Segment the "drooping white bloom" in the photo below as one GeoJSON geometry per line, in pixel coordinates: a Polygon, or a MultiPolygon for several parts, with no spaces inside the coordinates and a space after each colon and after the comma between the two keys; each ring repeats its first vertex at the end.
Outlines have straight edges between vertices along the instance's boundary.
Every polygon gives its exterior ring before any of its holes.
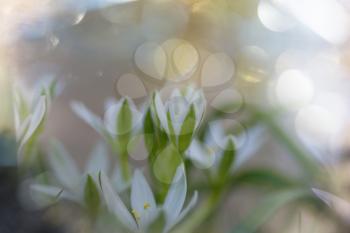
{"type": "Polygon", "coordinates": [[[80,102],[72,102],[71,106],[74,112],[83,120],[103,136],[108,138],[109,137],[113,138],[117,136],[122,134],[131,133],[139,128],[142,120],[142,113],[138,111],[133,101],[129,98],[125,97],[117,101],[110,101],[106,102],[105,107],[104,119],[103,120],[99,117],[90,111],[85,105],[80,102]]]}
{"type": "Polygon", "coordinates": [[[156,92],[153,97],[152,103],[153,109],[153,114],[162,129],[167,133],[174,143],[178,145],[184,142],[186,149],[190,141],[188,138],[184,138],[188,135],[192,136],[196,130],[199,126],[203,118],[206,106],[206,102],[203,94],[201,90],[196,90],[189,86],[184,93],[181,93],[179,89],[175,89],[172,93],[171,97],[164,103],[161,99],[160,93],[156,92]]]}
{"type": "Polygon", "coordinates": [[[131,209],[128,209],[118,194],[115,193],[106,175],[102,173],[100,175],[100,183],[102,191],[107,207],[111,213],[113,213],[124,226],[133,232],[147,232],[148,228],[157,218],[159,214],[163,211],[165,218],[165,224],[163,232],[168,232],[185,217],[194,206],[196,204],[198,196],[197,192],[195,192],[188,205],[183,209],[187,192],[187,185],[183,167],[181,165],[177,170],[177,172],[169,190],[163,206],[158,206],[153,193],[144,176],[139,170],[136,170],[133,178],[131,192],[131,209]]]}

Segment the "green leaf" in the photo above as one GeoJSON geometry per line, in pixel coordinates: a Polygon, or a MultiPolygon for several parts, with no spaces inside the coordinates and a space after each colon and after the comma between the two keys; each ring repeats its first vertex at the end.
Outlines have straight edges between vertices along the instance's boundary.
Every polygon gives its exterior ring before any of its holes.
{"type": "Polygon", "coordinates": [[[234,175],[231,180],[232,185],[236,186],[239,185],[251,185],[264,187],[271,188],[282,188],[300,185],[302,185],[302,184],[296,181],[292,181],[289,177],[277,173],[270,170],[250,170],[248,171],[243,171],[234,175]]]}
{"type": "Polygon", "coordinates": [[[116,132],[118,132],[117,143],[119,148],[120,156],[121,169],[122,169],[123,176],[126,181],[129,180],[130,176],[129,166],[128,161],[128,145],[131,139],[131,134],[133,123],[133,117],[128,100],[124,98],[124,100],[121,107],[117,117],[117,127],[116,132]]]}
{"type": "Polygon", "coordinates": [[[195,108],[193,104],[190,107],[189,111],[186,116],[184,121],[181,127],[178,144],[179,150],[180,152],[184,152],[189,146],[191,143],[195,128],[196,124],[196,117],[195,108]]]}
{"type": "Polygon", "coordinates": [[[286,190],[271,194],[266,197],[247,217],[230,232],[233,233],[253,233],[255,232],[276,213],[276,211],[285,205],[291,202],[310,195],[309,191],[297,189],[298,190],[286,190]]]}
{"type": "Polygon", "coordinates": [[[235,159],[236,151],[234,142],[232,138],[230,138],[227,140],[227,144],[219,164],[218,171],[218,178],[220,182],[225,182],[229,174],[231,168],[235,159]]]}
{"type": "Polygon", "coordinates": [[[144,132],[144,138],[146,147],[148,151],[148,153],[152,153],[155,145],[155,126],[152,118],[151,109],[149,108],[146,113],[145,115],[143,128],[144,132]]]}
{"type": "Polygon", "coordinates": [[[100,206],[100,196],[99,191],[96,185],[96,184],[91,176],[92,175],[88,175],[86,181],[84,191],[84,198],[85,204],[87,208],[88,212],[91,216],[96,216],[98,213],[100,206]]]}
{"type": "Polygon", "coordinates": [[[117,120],[117,124],[116,125],[117,127],[116,132],[118,132],[118,134],[125,135],[130,135],[132,128],[132,121],[133,117],[131,109],[129,103],[127,99],[124,99],[121,107],[116,120],[117,120]]]}

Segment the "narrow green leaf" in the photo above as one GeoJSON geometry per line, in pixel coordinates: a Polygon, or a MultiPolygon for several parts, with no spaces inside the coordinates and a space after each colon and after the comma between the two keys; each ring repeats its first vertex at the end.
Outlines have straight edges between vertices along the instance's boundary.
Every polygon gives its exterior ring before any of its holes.
{"type": "Polygon", "coordinates": [[[155,130],[155,126],[152,118],[151,109],[149,108],[146,113],[144,120],[143,131],[144,129],[144,136],[145,144],[149,154],[153,152],[153,149],[155,145],[155,138],[156,134],[155,130]]]}
{"type": "Polygon", "coordinates": [[[116,132],[118,133],[117,142],[120,155],[120,162],[123,175],[123,176],[126,182],[130,179],[130,175],[128,159],[129,154],[128,153],[128,145],[131,139],[131,133],[133,124],[132,119],[133,117],[128,100],[124,99],[120,110],[117,117],[117,127],[116,132]]]}
{"type": "Polygon", "coordinates": [[[119,134],[124,135],[128,135],[131,133],[132,127],[132,120],[133,118],[131,109],[129,103],[127,99],[124,99],[116,120],[117,120],[117,124],[116,125],[117,127],[116,132],[119,134]]]}
{"type": "Polygon", "coordinates": [[[236,186],[239,185],[251,185],[270,188],[282,188],[295,186],[300,185],[302,185],[302,183],[297,181],[294,181],[288,177],[273,171],[269,170],[250,170],[246,171],[243,171],[236,174],[232,177],[231,181],[232,185],[236,186]]]}
{"type": "Polygon", "coordinates": [[[183,123],[183,124],[181,127],[178,144],[179,150],[180,152],[184,152],[189,146],[191,143],[195,128],[196,122],[196,117],[195,108],[193,104],[192,104],[183,123]]]}
{"type": "Polygon", "coordinates": [[[100,206],[100,196],[99,191],[93,179],[90,175],[88,175],[86,181],[84,191],[84,198],[85,204],[87,208],[88,212],[91,216],[96,216],[99,210],[100,206]]]}
{"type": "Polygon", "coordinates": [[[219,164],[218,171],[218,179],[222,182],[224,182],[227,178],[229,174],[231,168],[235,159],[236,151],[234,142],[232,138],[230,138],[227,140],[227,144],[219,164]]]}

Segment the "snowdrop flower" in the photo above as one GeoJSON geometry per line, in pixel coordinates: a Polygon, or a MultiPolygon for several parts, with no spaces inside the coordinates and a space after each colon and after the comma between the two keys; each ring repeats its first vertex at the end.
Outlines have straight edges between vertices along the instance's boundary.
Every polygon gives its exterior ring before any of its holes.
{"type": "Polygon", "coordinates": [[[44,122],[49,108],[54,97],[57,96],[62,89],[62,85],[58,84],[55,79],[49,78],[40,81],[39,83],[35,85],[34,90],[30,91],[35,94],[33,95],[22,86],[19,83],[15,85],[13,93],[14,105],[14,122],[15,126],[16,138],[19,144],[18,155],[19,153],[19,162],[22,162],[25,158],[25,156],[31,156],[31,154],[24,153],[25,146],[31,143],[34,143],[43,127],[44,122]]]}
{"type": "MultiPolygon", "coordinates": [[[[221,160],[222,155],[227,146],[227,145],[231,140],[235,146],[237,142],[243,140],[239,137],[245,137],[243,136],[234,137],[233,135],[226,135],[222,125],[219,121],[216,121],[211,123],[209,130],[204,139],[204,142],[194,139],[189,147],[186,152],[187,157],[198,167],[204,169],[212,168],[213,169],[217,168],[218,161],[221,160]]],[[[263,132],[263,128],[259,126],[254,127],[249,129],[247,133],[244,145],[239,148],[235,148],[235,159],[233,163],[230,168],[231,172],[240,167],[255,154],[259,148],[260,148],[264,141],[261,136],[263,132]]]]}
{"type": "Polygon", "coordinates": [[[169,137],[174,144],[178,145],[180,151],[186,150],[189,145],[196,130],[199,126],[203,118],[206,106],[206,102],[203,94],[201,90],[195,90],[191,87],[186,89],[185,93],[181,93],[177,88],[173,91],[171,96],[164,104],[161,99],[160,93],[156,92],[153,97],[152,104],[154,117],[159,126],[169,135],[169,137]]]}
{"type": "MultiPolygon", "coordinates": [[[[44,195],[53,198],[58,198],[65,199],[79,203],[84,205],[84,192],[89,184],[90,187],[97,181],[98,173],[102,171],[109,174],[110,166],[110,162],[108,158],[108,152],[106,146],[101,142],[97,143],[92,152],[82,172],[79,170],[77,165],[70,154],[69,154],[61,143],[55,141],[51,148],[51,153],[49,157],[49,164],[51,168],[52,174],[55,181],[49,184],[42,184],[38,182],[31,185],[32,196],[39,195],[44,195]]],[[[113,176],[113,183],[123,184],[117,172],[113,176]]],[[[116,188],[118,192],[123,190],[118,190],[121,186],[117,187],[116,188]]],[[[126,184],[123,188],[124,190],[127,186],[126,184]]]]}
{"type": "Polygon", "coordinates": [[[130,98],[125,97],[117,101],[106,101],[105,108],[104,120],[102,120],[85,107],[82,103],[76,102],[72,102],[71,106],[74,112],[83,120],[103,136],[108,141],[112,148],[113,152],[118,153],[122,172],[123,179],[127,182],[130,180],[130,170],[128,161],[129,157],[129,149],[128,147],[134,135],[140,130],[143,117],[143,114],[137,110],[136,106],[130,98]]]}
{"type": "Polygon", "coordinates": [[[131,190],[131,210],[129,210],[118,195],[114,191],[106,175],[102,173],[100,175],[100,183],[102,191],[107,207],[127,229],[133,232],[147,232],[149,227],[157,218],[162,211],[165,217],[165,225],[163,231],[164,233],[168,232],[185,217],[194,206],[196,204],[198,196],[197,192],[195,192],[188,205],[183,209],[187,192],[187,184],[183,166],[180,166],[171,185],[164,203],[161,207],[157,205],[154,195],[143,174],[138,170],[135,171],[133,178],[131,190]]]}
{"type": "Polygon", "coordinates": [[[119,135],[123,135],[131,133],[138,129],[142,120],[142,113],[138,111],[135,105],[131,99],[126,97],[121,99],[117,101],[112,101],[110,100],[106,102],[105,107],[104,119],[102,120],[88,109],[80,102],[72,102],[71,106],[74,112],[83,120],[103,136],[109,138],[115,138],[119,135]]]}

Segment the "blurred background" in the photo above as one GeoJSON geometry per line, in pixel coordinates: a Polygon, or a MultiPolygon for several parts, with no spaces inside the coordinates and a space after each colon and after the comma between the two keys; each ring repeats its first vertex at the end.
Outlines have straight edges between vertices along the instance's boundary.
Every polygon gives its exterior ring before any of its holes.
{"type": "MultiPolygon", "coordinates": [[[[279,119],[286,131],[304,146],[312,152],[316,159],[327,165],[331,172],[333,192],[350,201],[350,165],[347,160],[350,144],[350,1],[346,0],[109,0],[2,0],[0,4],[0,89],[2,93],[0,115],[7,116],[0,119],[0,128],[11,128],[11,107],[7,99],[11,82],[20,81],[28,86],[45,77],[53,77],[63,81],[65,86],[63,92],[53,104],[43,142],[52,137],[59,138],[79,161],[84,161],[92,146],[98,139],[98,135],[72,113],[69,103],[73,100],[82,101],[96,113],[103,114],[104,100],[110,97],[128,95],[139,104],[155,89],[183,86],[193,83],[203,88],[208,98],[208,107],[215,109],[226,100],[234,100],[240,103],[254,103],[264,109],[281,108],[284,113],[279,119]]],[[[280,232],[281,226],[286,226],[284,232],[340,232],[335,223],[321,214],[300,209],[301,220],[289,218],[282,213],[265,225],[265,232],[280,232]]],[[[267,142],[247,166],[259,166],[276,169],[288,175],[298,175],[298,168],[283,149],[266,133],[267,142]]],[[[243,189],[233,193],[224,208],[225,214],[217,220],[216,226],[225,229],[244,216],[259,199],[260,193],[243,189]]],[[[229,113],[236,113],[240,109],[231,109],[229,113]]]]}

